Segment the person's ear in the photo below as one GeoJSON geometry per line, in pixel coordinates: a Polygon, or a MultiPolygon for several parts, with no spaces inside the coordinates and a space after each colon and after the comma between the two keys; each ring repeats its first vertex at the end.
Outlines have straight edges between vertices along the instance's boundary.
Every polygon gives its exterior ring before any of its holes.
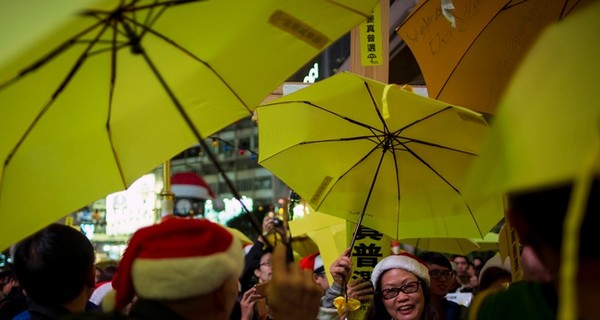
{"type": "Polygon", "coordinates": [[[260,278],[260,269],[258,268],[259,269],[254,269],[254,273],[255,277],[260,278]]]}
{"type": "Polygon", "coordinates": [[[313,272],[312,274],[312,278],[314,282],[318,284],[319,282],[319,278],[320,276],[316,273],[313,272]]]}

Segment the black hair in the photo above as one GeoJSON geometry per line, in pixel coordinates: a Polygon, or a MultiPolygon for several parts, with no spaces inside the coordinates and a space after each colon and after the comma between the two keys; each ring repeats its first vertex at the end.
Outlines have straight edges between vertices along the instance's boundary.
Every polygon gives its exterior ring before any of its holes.
{"type": "Polygon", "coordinates": [[[450,270],[452,270],[452,266],[449,259],[444,255],[440,253],[436,252],[423,252],[417,256],[423,261],[428,264],[433,264],[444,267],[450,270]]]}
{"type": "Polygon", "coordinates": [[[263,255],[267,253],[272,253],[272,248],[267,246],[262,243],[257,241],[254,244],[248,253],[247,252],[244,258],[244,266],[242,274],[239,279],[241,287],[240,297],[250,288],[257,283],[257,279],[254,274],[254,271],[260,267],[260,260],[263,255]]]}
{"type": "Polygon", "coordinates": [[[93,246],[83,233],[71,227],[54,223],[26,238],[17,244],[14,254],[14,265],[16,277],[27,293],[28,297],[39,304],[47,306],[63,305],[78,296],[85,287],[94,287],[93,274],[95,258],[95,254],[93,246]]]}
{"type": "MultiPolygon", "coordinates": [[[[572,188],[572,184],[563,184],[563,185],[527,192],[513,193],[509,195],[509,207],[513,214],[518,215],[525,221],[530,229],[535,230],[536,234],[558,252],[560,252],[563,236],[563,226],[569,203],[571,198],[572,188]]],[[[600,258],[600,242],[596,241],[597,226],[600,225],[600,181],[597,177],[593,182],[590,191],[587,204],[587,208],[580,232],[581,241],[580,239],[579,255],[582,257],[591,257],[600,258]]]]}
{"type": "Polygon", "coordinates": [[[504,279],[512,283],[512,276],[511,272],[504,269],[500,267],[492,266],[486,269],[481,275],[479,285],[476,292],[480,292],[491,287],[496,281],[504,279]]]}

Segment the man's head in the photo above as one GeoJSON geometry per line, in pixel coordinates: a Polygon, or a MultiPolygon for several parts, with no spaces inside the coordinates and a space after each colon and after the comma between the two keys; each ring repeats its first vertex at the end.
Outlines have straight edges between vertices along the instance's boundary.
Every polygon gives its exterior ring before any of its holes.
{"type": "MultiPolygon", "coordinates": [[[[572,188],[569,184],[524,192],[514,193],[509,194],[509,207],[507,214],[509,220],[516,230],[523,245],[531,247],[536,256],[548,270],[554,279],[558,279],[558,271],[560,263],[560,255],[563,237],[564,219],[566,215],[571,198],[572,188]],[[543,226],[539,221],[544,221],[543,226]]],[[[600,243],[595,240],[600,217],[597,213],[600,209],[600,180],[595,179],[590,191],[587,203],[587,208],[580,232],[579,252],[578,254],[581,259],[600,259],[600,243]]]]}
{"type": "Polygon", "coordinates": [[[272,254],[270,250],[263,251],[263,254],[261,255],[257,265],[255,265],[254,270],[254,275],[258,280],[259,283],[263,283],[271,281],[272,276],[272,254]]]}
{"type": "Polygon", "coordinates": [[[237,296],[237,279],[241,274],[243,266],[243,253],[240,241],[222,226],[203,219],[185,219],[173,218],[151,226],[140,229],[133,235],[123,256],[112,282],[116,292],[116,308],[120,310],[129,304],[135,295],[142,299],[153,300],[172,304],[202,296],[205,301],[217,301],[223,313],[229,313],[237,296]]]}
{"type": "Polygon", "coordinates": [[[441,253],[433,252],[423,252],[418,257],[427,264],[431,281],[431,290],[434,295],[438,297],[443,297],[447,294],[455,274],[448,258],[441,253]]]}
{"type": "Polygon", "coordinates": [[[303,270],[309,270],[313,272],[313,281],[318,285],[325,291],[329,288],[329,283],[326,274],[322,258],[319,252],[317,252],[307,256],[300,260],[300,268],[303,270]]]}
{"type": "Polygon", "coordinates": [[[28,297],[39,304],[49,306],[61,306],[73,300],[87,290],[91,293],[95,283],[95,254],[93,246],[83,233],[71,227],[59,224],[52,224],[18,243],[14,252],[14,263],[15,273],[21,285],[27,293],[28,297]]]}
{"type": "Polygon", "coordinates": [[[463,276],[467,275],[468,268],[469,264],[467,257],[460,255],[455,255],[452,257],[452,261],[456,264],[456,272],[458,276],[463,276]]]}

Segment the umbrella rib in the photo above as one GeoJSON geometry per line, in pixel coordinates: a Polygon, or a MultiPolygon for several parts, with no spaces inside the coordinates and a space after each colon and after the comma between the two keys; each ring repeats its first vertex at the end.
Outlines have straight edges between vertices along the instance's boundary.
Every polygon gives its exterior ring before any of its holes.
{"type": "Polygon", "coordinates": [[[449,147],[429,142],[417,139],[400,136],[396,136],[395,139],[398,143],[406,147],[406,144],[411,143],[416,143],[429,146],[438,148],[446,150],[474,156],[477,156],[477,154],[472,152],[467,151],[449,147]],[[400,142],[400,138],[401,139],[408,140],[404,142],[400,142]]]}
{"type": "Polygon", "coordinates": [[[117,42],[117,35],[119,32],[118,28],[114,25],[112,39],[113,43],[111,53],[111,66],[110,73],[109,96],[107,112],[107,118],[105,126],[107,134],[110,144],[112,153],[115,160],[116,165],[118,169],[120,179],[123,186],[127,187],[127,183],[125,177],[119,157],[113,142],[111,127],[112,112],[113,106],[114,96],[114,92],[117,75],[117,52],[119,49],[116,44],[117,42]]]}
{"type": "MultiPolygon", "coordinates": [[[[379,144],[378,144],[367,153],[359,160],[354,164],[350,167],[342,174],[339,177],[333,184],[331,188],[326,192],[322,198],[323,199],[327,198],[327,197],[330,191],[334,189],[335,185],[343,179],[350,171],[367,158],[378,148],[381,143],[379,144]]],[[[315,209],[317,210],[321,207],[322,202],[317,205],[315,209]]]]}
{"type": "Polygon", "coordinates": [[[76,43],[83,42],[78,39],[96,28],[101,25],[105,23],[105,21],[99,21],[64,42],[52,50],[40,59],[35,62],[29,66],[23,69],[14,77],[1,84],[0,85],[0,91],[7,87],[12,83],[18,81],[22,77],[29,73],[34,71],[43,66],[50,61],[72,46],[76,43]]]}
{"type": "Polygon", "coordinates": [[[396,132],[400,132],[408,128],[418,124],[443,112],[453,109],[454,108],[450,106],[446,106],[446,107],[430,114],[429,114],[406,125],[402,128],[396,131],[396,132]]]}
{"type": "Polygon", "coordinates": [[[418,154],[401,142],[398,142],[404,146],[406,151],[407,151],[420,162],[427,167],[436,175],[442,180],[458,194],[462,196],[459,190],[454,186],[444,177],[426,161],[418,155],[418,154]]]}
{"type": "Polygon", "coordinates": [[[308,106],[313,107],[322,111],[328,113],[351,123],[368,129],[374,132],[383,133],[385,132],[381,130],[361,122],[332,111],[328,109],[315,104],[309,101],[303,100],[295,100],[291,101],[276,102],[272,103],[261,106],[263,108],[269,106],[269,107],[278,105],[291,104],[304,104],[308,106]]]}
{"type": "Polygon", "coordinates": [[[221,82],[224,86],[228,88],[232,95],[234,95],[239,102],[244,106],[250,115],[252,114],[251,109],[239,95],[217,71],[209,64],[195,55],[191,52],[175,42],[175,41],[149,27],[142,24],[128,17],[124,17],[125,19],[142,28],[145,31],[142,33],[149,33],[154,35],[161,39],[202,64],[212,72],[221,82]]]}
{"type": "Polygon", "coordinates": [[[375,99],[371,90],[371,89],[366,81],[363,81],[366,89],[371,100],[373,106],[378,117],[379,118],[384,129],[383,131],[386,135],[390,133],[390,131],[384,118],[379,109],[377,105],[377,101],[375,99]]]}
{"type": "Polygon", "coordinates": [[[436,170],[428,163],[412,150],[410,148],[403,144],[408,152],[421,162],[423,164],[426,166],[435,174],[441,179],[459,195],[460,195],[464,202],[468,210],[471,217],[475,224],[480,235],[483,237],[483,233],[469,205],[465,199],[462,196],[461,192],[446,179],[436,170]]]}
{"type": "MultiPolygon", "coordinates": [[[[54,92],[51,96],[49,101],[45,104],[30,124],[13,148],[8,154],[4,162],[4,167],[7,167],[13,157],[39,121],[50,108],[55,100],[63,91],[88,57],[88,54],[92,49],[96,41],[91,41],[72,67],[54,92]]],[[[88,29],[60,45],[57,49],[51,51],[50,53],[30,67],[25,69],[26,73],[34,70],[43,65],[62,52],[68,47],[77,42],[76,39],[86,33],[90,31],[91,28],[88,29]]],[[[95,40],[99,39],[107,28],[107,25],[103,25],[103,27],[96,36],[95,40]]],[[[17,78],[21,77],[25,73],[21,73],[17,78]]],[[[3,90],[3,85],[0,85],[0,90],[3,90]]],[[[98,25],[100,24],[95,24],[94,27],[98,25]]]]}
{"type": "MultiPolygon", "coordinates": [[[[362,222],[371,196],[378,176],[386,151],[384,150],[382,153],[371,184],[362,210],[353,235],[350,246],[350,250],[351,252],[356,240],[356,239],[361,227],[362,222]]],[[[362,159],[363,160],[371,154],[374,149],[362,159]]],[[[337,180],[339,181],[341,179],[341,178],[337,180]]]]}
{"type": "MultiPolygon", "coordinates": [[[[351,137],[343,138],[329,139],[309,141],[303,141],[280,150],[272,155],[263,159],[262,161],[266,161],[273,157],[274,157],[290,149],[298,146],[305,145],[323,143],[330,143],[337,142],[335,143],[344,142],[349,142],[359,140],[371,140],[377,145],[372,149],[374,150],[383,142],[379,141],[373,141],[373,136],[360,136],[358,137],[351,137]]],[[[365,159],[363,157],[359,162],[365,159]]]]}
{"type": "MultiPolygon", "coordinates": [[[[398,167],[398,161],[397,156],[395,150],[392,150],[392,154],[395,166],[396,187],[397,193],[397,201],[398,209],[399,209],[401,204],[400,200],[401,196],[400,183],[400,175],[398,167]]],[[[399,237],[399,236],[400,214],[396,214],[396,238],[400,238],[399,237]]],[[[400,210],[397,211],[400,212],[400,210]]]]}
{"type": "MultiPolygon", "coordinates": [[[[142,55],[152,71],[168,95],[185,122],[200,144],[205,153],[216,167],[230,189],[233,195],[247,214],[253,227],[254,227],[256,231],[261,232],[261,225],[250,211],[242,200],[242,196],[236,188],[225,172],[219,161],[211,151],[209,147],[204,140],[204,138],[194,124],[190,117],[185,110],[183,106],[152,61],[143,48],[139,47],[141,56],[142,55]]],[[[266,241],[267,246],[272,247],[272,244],[266,241]]]]}

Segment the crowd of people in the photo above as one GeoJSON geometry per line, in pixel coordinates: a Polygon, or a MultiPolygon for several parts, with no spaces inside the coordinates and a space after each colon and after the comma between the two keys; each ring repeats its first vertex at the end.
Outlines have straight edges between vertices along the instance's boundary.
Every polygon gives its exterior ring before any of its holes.
{"type": "MultiPolygon", "coordinates": [[[[540,319],[551,319],[555,314],[556,295],[552,283],[557,278],[552,268],[547,269],[529,243],[539,244],[539,240],[529,228],[524,242],[523,257],[524,280],[513,283],[509,264],[497,255],[477,266],[466,256],[423,251],[415,255],[407,251],[392,253],[378,262],[368,279],[352,276],[353,264],[348,247],[327,269],[318,251],[297,262],[291,262],[285,240],[286,227],[274,227],[271,217],[266,217],[263,223],[265,234],[278,232],[283,240],[274,246],[260,236],[251,248],[244,250],[239,240],[224,227],[203,219],[172,218],[139,230],[133,235],[118,266],[100,268],[94,261],[94,250],[89,240],[78,230],[61,224],[53,224],[25,239],[13,248],[14,265],[2,271],[3,297],[0,307],[0,319],[227,319],[234,320],[295,319],[411,319],[430,320],[512,319],[512,308],[503,309],[512,301],[511,288],[521,288],[520,295],[534,293],[546,303],[547,309],[535,310],[540,319]],[[449,299],[450,293],[466,293],[476,297],[485,296],[484,301],[477,301],[472,307],[449,299]],[[91,298],[108,284],[109,292],[103,292],[101,300],[91,298]],[[329,284],[327,271],[334,282],[329,284]],[[368,306],[361,314],[361,306],[368,306]]],[[[527,210],[528,203],[515,196],[512,210],[527,210]]]]}

